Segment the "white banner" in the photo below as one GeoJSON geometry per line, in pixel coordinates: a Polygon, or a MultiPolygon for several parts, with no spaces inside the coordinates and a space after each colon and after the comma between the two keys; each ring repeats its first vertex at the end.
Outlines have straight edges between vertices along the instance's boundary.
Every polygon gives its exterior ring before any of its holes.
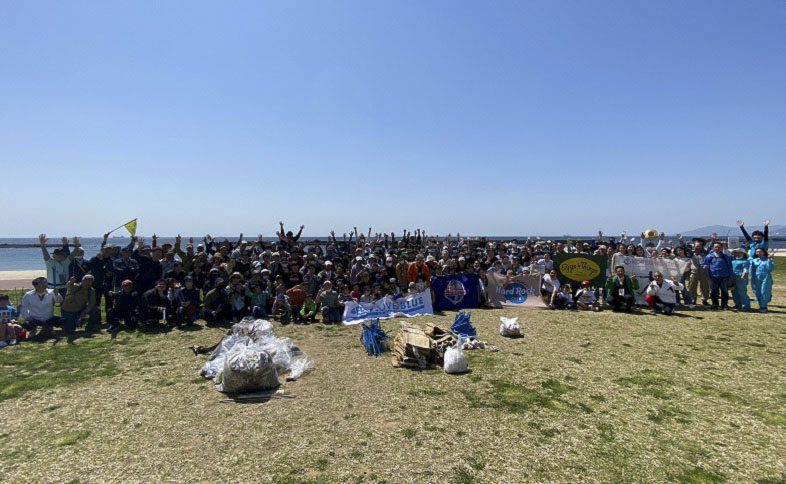
{"type": "Polygon", "coordinates": [[[638,257],[634,257],[618,254],[614,254],[611,270],[613,275],[615,267],[622,265],[624,267],[626,275],[631,276],[635,274],[639,283],[639,289],[634,291],[637,305],[647,305],[645,298],[648,285],[654,280],[653,273],[657,271],[661,273],[665,279],[669,279],[675,282],[680,282],[682,275],[689,270],[690,262],[673,259],[638,257]]]}
{"type": "Polygon", "coordinates": [[[433,310],[430,289],[413,295],[399,298],[394,300],[391,296],[387,296],[373,303],[360,303],[353,301],[346,302],[342,319],[344,325],[348,325],[357,324],[362,322],[379,318],[384,319],[398,317],[412,317],[426,315],[433,315],[433,310]]]}

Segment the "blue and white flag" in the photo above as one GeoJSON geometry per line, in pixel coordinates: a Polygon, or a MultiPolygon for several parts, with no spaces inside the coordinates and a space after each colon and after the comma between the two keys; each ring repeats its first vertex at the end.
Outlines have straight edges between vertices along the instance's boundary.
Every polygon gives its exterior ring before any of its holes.
{"type": "Polygon", "coordinates": [[[433,315],[432,301],[430,291],[416,293],[410,296],[402,297],[394,299],[389,295],[373,303],[360,303],[353,301],[346,302],[342,319],[344,325],[358,324],[364,321],[380,318],[378,319],[384,319],[398,317],[412,317],[426,315],[433,315]]]}
{"type": "Polygon", "coordinates": [[[435,276],[431,278],[431,287],[434,292],[434,309],[439,310],[444,309],[455,310],[469,308],[475,308],[479,306],[480,300],[478,288],[478,275],[473,273],[468,274],[464,274],[441,276],[435,276]]]}

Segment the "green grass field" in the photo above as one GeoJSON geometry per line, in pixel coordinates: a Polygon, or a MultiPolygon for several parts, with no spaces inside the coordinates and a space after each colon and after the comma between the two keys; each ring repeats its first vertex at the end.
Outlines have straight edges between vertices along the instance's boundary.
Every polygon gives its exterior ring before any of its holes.
{"type": "MultiPolygon", "coordinates": [[[[780,259],[770,314],[690,311],[678,317],[549,311],[475,310],[471,316],[480,338],[500,347],[500,352],[469,351],[471,373],[450,376],[439,370],[416,371],[392,368],[389,357],[369,358],[361,346],[358,326],[276,326],[276,334],[292,337],[315,361],[315,369],[296,382],[284,383],[281,389],[297,397],[254,404],[221,403],[225,397],[196,375],[207,356],[193,356],[190,345],[215,343],[226,329],[213,328],[155,333],[125,332],[18,345],[0,350],[0,406],[2,410],[0,476],[9,481],[101,481],[450,482],[786,482],[786,269],[780,259]],[[526,337],[517,340],[499,337],[499,316],[518,316],[526,337]]],[[[450,326],[455,312],[411,321],[422,324],[432,320],[450,326]]],[[[394,335],[399,321],[386,320],[383,327],[394,335]]]]}

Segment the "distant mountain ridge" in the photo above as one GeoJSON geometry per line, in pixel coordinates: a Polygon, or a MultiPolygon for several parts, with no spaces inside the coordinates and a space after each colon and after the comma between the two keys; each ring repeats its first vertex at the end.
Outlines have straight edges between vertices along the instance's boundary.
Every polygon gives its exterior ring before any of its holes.
{"type": "MultiPolygon", "coordinates": [[[[738,226],[711,225],[711,226],[702,227],[687,231],[681,232],[683,235],[690,236],[703,236],[710,235],[713,233],[717,233],[719,237],[724,237],[728,234],[730,236],[742,236],[741,232],[738,226]]],[[[773,236],[786,236],[786,225],[770,225],[769,230],[769,234],[773,236]]],[[[763,226],[759,225],[744,225],[749,234],[755,230],[763,230],[763,226]]]]}

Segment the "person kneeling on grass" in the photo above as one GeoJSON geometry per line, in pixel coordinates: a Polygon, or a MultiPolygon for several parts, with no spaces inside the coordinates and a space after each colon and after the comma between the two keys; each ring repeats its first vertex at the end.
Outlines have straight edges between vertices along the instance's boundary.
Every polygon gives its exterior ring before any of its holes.
{"type": "Polygon", "coordinates": [[[620,265],[615,268],[615,275],[611,276],[607,279],[606,286],[608,295],[606,302],[613,307],[613,311],[618,311],[624,303],[626,312],[631,312],[635,302],[634,291],[639,288],[639,284],[635,274],[631,276],[626,276],[624,267],[620,265]]]}
{"type": "Polygon", "coordinates": [[[590,282],[585,280],[581,284],[581,288],[576,292],[575,299],[576,303],[579,308],[585,310],[599,311],[601,310],[595,290],[590,287],[590,282]]]}
{"type": "Polygon", "coordinates": [[[214,281],[214,287],[208,291],[203,300],[202,318],[209,324],[218,324],[223,322],[227,319],[231,318],[231,312],[228,303],[229,299],[225,290],[226,282],[220,277],[214,281]]]}
{"type": "Polygon", "coordinates": [[[550,272],[542,277],[542,281],[541,294],[544,299],[544,302],[552,309],[557,308],[557,294],[559,293],[560,285],[556,271],[552,269],[550,272]]]}
{"type": "Polygon", "coordinates": [[[18,316],[18,312],[9,302],[10,300],[8,295],[0,294],[0,348],[10,345],[14,345],[17,341],[16,324],[16,317],[18,316]]]}
{"type": "Polygon", "coordinates": [[[654,279],[647,288],[645,298],[650,307],[650,313],[655,314],[659,308],[664,314],[669,315],[673,314],[676,304],[676,299],[678,292],[684,289],[683,284],[672,281],[663,277],[662,273],[656,271],[652,274],[654,279]]]}
{"type": "Polygon", "coordinates": [[[66,287],[67,292],[61,308],[61,313],[63,321],[63,329],[68,334],[74,333],[81,320],[87,316],[88,320],[85,330],[88,331],[95,329],[100,325],[100,310],[96,305],[96,293],[93,287],[94,278],[91,274],[87,274],[83,278],[81,283],[77,283],[75,277],[71,277],[66,287]]]}
{"type": "Polygon", "coordinates": [[[185,324],[189,325],[193,325],[197,318],[199,313],[200,299],[200,293],[199,289],[195,287],[193,277],[191,276],[185,276],[183,280],[184,285],[177,294],[176,301],[177,308],[175,313],[177,325],[185,324]]]}
{"type": "Polygon", "coordinates": [[[172,321],[174,316],[171,303],[167,295],[167,282],[162,279],[155,282],[154,288],[147,291],[141,297],[138,313],[138,319],[143,326],[153,327],[162,321],[168,322],[172,321]]]}
{"type": "Polygon", "coordinates": [[[26,293],[22,299],[19,310],[24,319],[23,326],[29,333],[28,339],[36,336],[37,327],[41,327],[40,337],[45,339],[52,335],[52,327],[60,324],[61,318],[54,315],[54,308],[56,304],[61,304],[63,299],[58,290],[47,288],[47,279],[44,277],[39,277],[31,281],[34,289],[26,293]]]}
{"type": "Polygon", "coordinates": [[[111,291],[112,307],[108,312],[108,318],[110,325],[108,332],[113,333],[119,331],[120,327],[119,325],[121,320],[127,329],[132,329],[137,327],[137,310],[140,303],[140,296],[134,289],[132,280],[124,280],[121,284],[121,291],[111,291]]]}
{"type": "Polygon", "coordinates": [[[574,310],[578,308],[574,301],[572,293],[572,288],[570,284],[566,284],[561,287],[559,292],[557,295],[555,305],[558,309],[563,309],[574,310]]]}
{"type": "Polygon", "coordinates": [[[329,281],[325,281],[316,298],[316,302],[320,308],[323,323],[341,322],[341,316],[338,309],[338,293],[332,289],[332,283],[329,281]]]}
{"type": "Polygon", "coordinates": [[[318,307],[314,299],[311,295],[307,295],[303,304],[300,310],[300,316],[302,321],[312,322],[316,322],[316,316],[318,311],[318,307]]]}

